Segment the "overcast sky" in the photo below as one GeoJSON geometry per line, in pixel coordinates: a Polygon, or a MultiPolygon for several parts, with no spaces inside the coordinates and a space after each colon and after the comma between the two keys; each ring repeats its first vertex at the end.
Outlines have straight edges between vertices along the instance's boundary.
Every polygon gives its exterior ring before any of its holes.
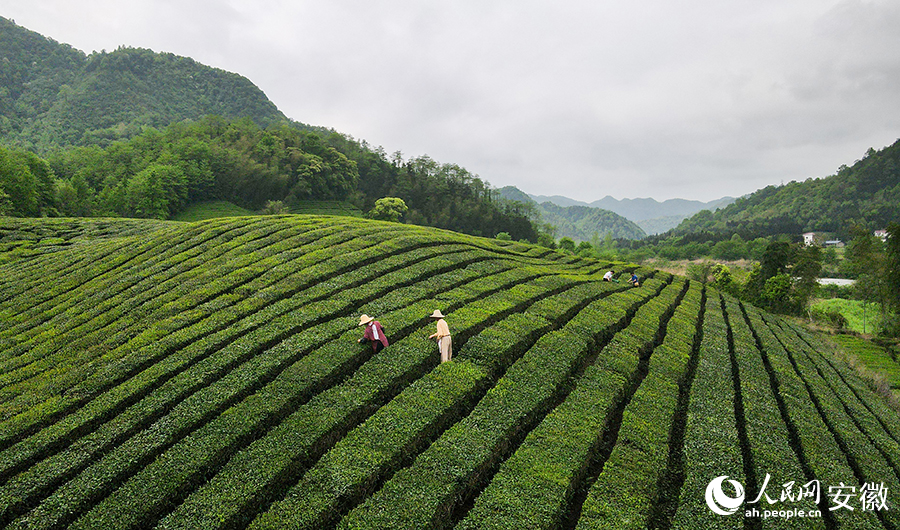
{"type": "Polygon", "coordinates": [[[27,28],[88,53],[126,45],[182,55],[250,78],[290,119],[328,127],[410,157],[426,154],[438,161],[457,163],[497,187],[514,185],[531,194],[564,195],[588,202],[610,195],[617,198],[653,197],[707,200],[745,194],[767,185],[834,174],[841,164],[850,165],[872,147],[879,149],[900,138],[900,8],[898,0],[669,0],[599,1],[459,0],[455,1],[289,0],[217,1],[177,0],[0,0],[0,14],[27,28]]]}

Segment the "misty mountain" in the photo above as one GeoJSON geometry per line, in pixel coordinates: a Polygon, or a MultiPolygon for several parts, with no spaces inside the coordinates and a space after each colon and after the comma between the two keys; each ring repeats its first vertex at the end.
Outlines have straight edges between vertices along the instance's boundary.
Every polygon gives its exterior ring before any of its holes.
{"type": "Polygon", "coordinates": [[[644,220],[675,216],[688,216],[705,209],[712,211],[734,201],[733,197],[726,197],[712,201],[706,202],[682,199],[670,199],[660,202],[650,198],[623,199],[617,200],[610,196],[606,196],[602,199],[592,202],[591,206],[610,210],[633,220],[644,220]]]}
{"type": "Polygon", "coordinates": [[[549,201],[560,206],[586,206],[608,210],[616,213],[634,222],[648,234],[655,234],[664,232],[677,226],[680,222],[694,214],[703,210],[714,211],[735,201],[733,197],[727,197],[707,202],[682,199],[670,199],[660,202],[651,198],[623,199],[619,200],[610,196],[588,203],[562,196],[529,195],[533,200],[540,203],[549,201]]]}
{"type": "Polygon", "coordinates": [[[561,206],[550,201],[539,203],[526,193],[513,186],[508,186],[497,190],[498,195],[505,199],[532,205],[540,216],[542,222],[552,225],[557,229],[556,237],[568,237],[576,241],[590,241],[595,235],[603,239],[607,234],[614,238],[633,239],[641,239],[647,235],[637,224],[611,211],[585,205],[574,204],[569,206],[561,206]]]}

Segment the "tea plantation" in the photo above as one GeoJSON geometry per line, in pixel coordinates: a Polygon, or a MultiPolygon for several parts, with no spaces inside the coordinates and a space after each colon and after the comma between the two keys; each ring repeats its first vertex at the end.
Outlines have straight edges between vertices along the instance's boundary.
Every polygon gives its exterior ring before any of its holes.
{"type": "Polygon", "coordinates": [[[342,217],[297,215],[216,219],[191,223],[120,220],[0,220],[0,527],[102,529],[293,528],[620,529],[797,528],[900,529],[900,416],[822,338],[704,286],[661,272],[567,256],[529,245],[477,238],[440,230],[342,217]],[[440,365],[429,314],[441,309],[453,333],[454,361],[440,365]],[[364,312],[382,322],[392,344],[378,353],[357,341],[364,312]],[[637,270],[642,286],[600,281],[610,266],[620,278],[637,270]]]}

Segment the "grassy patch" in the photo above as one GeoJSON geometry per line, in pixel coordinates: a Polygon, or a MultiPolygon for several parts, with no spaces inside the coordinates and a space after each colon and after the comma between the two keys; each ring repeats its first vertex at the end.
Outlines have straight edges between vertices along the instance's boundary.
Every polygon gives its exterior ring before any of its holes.
{"type": "Polygon", "coordinates": [[[837,335],[832,338],[841,345],[846,351],[860,360],[868,369],[881,375],[886,379],[895,395],[900,388],[900,362],[891,356],[890,352],[870,341],[850,335],[837,335]]]}
{"type": "Polygon", "coordinates": [[[240,207],[227,201],[206,201],[191,205],[183,211],[174,216],[173,220],[185,222],[192,222],[205,220],[214,218],[256,215],[253,211],[240,207]]]}
{"type": "Polygon", "coordinates": [[[317,215],[328,215],[358,217],[363,217],[364,213],[359,209],[349,203],[340,201],[303,201],[291,208],[291,213],[317,215]]]}
{"type": "Polygon", "coordinates": [[[824,312],[835,312],[841,314],[847,321],[850,330],[860,333],[872,333],[876,331],[880,328],[882,321],[878,305],[855,300],[850,300],[839,298],[830,299],[818,300],[811,305],[811,310],[815,311],[818,310],[824,312]]]}

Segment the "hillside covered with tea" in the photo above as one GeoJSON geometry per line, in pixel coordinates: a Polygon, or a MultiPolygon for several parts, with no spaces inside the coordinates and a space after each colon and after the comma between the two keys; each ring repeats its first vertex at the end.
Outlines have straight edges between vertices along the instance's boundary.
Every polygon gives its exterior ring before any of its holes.
{"type": "MultiPolygon", "coordinates": [[[[139,220],[3,220],[0,224],[0,492],[0,525],[9,528],[720,528],[745,528],[743,511],[763,491],[779,508],[822,512],[798,523],[809,528],[900,528],[900,416],[820,337],[702,285],[666,273],[564,255],[540,247],[467,236],[431,228],[325,216],[248,217],[186,223],[139,220]],[[746,486],[746,500],[738,514],[717,516],[704,499],[708,484],[721,475],[746,486]],[[439,365],[429,314],[441,309],[453,333],[454,359],[439,365]],[[360,314],[376,316],[392,342],[379,353],[358,342],[360,314]],[[820,480],[822,495],[785,500],[783,485],[791,481],[798,486],[820,480]],[[828,487],[855,487],[850,509],[834,510],[828,487]],[[885,493],[883,506],[861,504],[859,493],[870,486],[885,493]],[[621,281],[636,271],[641,287],[600,279],[611,268],[621,281]]],[[[799,520],[749,519],[751,528],[795,528],[799,520]]]]}

